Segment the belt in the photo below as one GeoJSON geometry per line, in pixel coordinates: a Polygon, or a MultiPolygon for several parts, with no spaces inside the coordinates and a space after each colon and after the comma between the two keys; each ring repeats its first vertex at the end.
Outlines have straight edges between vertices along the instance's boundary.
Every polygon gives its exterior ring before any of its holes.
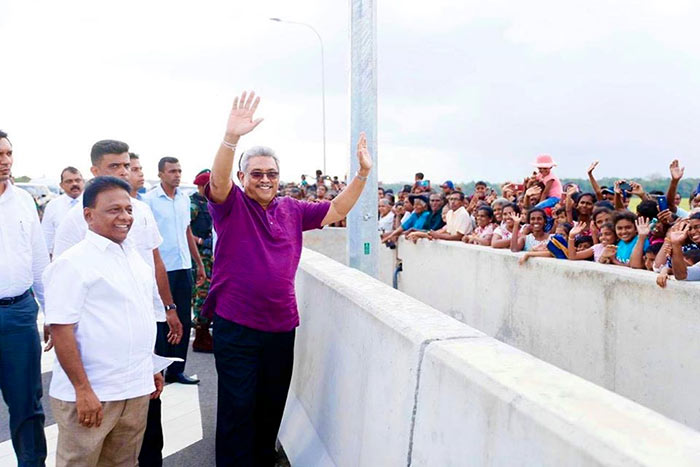
{"type": "Polygon", "coordinates": [[[0,306],[9,306],[14,304],[30,296],[30,290],[26,291],[20,295],[15,297],[5,298],[0,299],[0,306]]]}

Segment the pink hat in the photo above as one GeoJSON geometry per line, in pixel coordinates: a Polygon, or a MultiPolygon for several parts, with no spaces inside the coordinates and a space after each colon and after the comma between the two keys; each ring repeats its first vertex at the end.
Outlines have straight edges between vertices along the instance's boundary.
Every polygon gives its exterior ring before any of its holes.
{"type": "Polygon", "coordinates": [[[547,154],[537,155],[536,161],[532,164],[538,168],[551,168],[557,165],[554,161],[550,155],[547,154]]]}

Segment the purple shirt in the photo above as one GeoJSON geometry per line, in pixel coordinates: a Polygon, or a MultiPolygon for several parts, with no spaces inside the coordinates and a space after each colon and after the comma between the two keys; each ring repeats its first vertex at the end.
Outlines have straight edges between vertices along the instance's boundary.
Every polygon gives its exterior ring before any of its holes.
{"type": "Polygon", "coordinates": [[[209,207],[217,237],[210,291],[202,309],[203,316],[211,318],[214,313],[227,320],[255,329],[270,332],[287,332],[298,326],[299,322],[294,283],[302,248],[302,232],[322,227],[321,223],[330,208],[330,202],[316,203],[302,202],[289,197],[274,199],[266,210],[257,202],[246,195],[243,190],[234,184],[226,200],[219,205],[210,199],[210,186],[206,186],[206,195],[209,200],[209,207]]]}

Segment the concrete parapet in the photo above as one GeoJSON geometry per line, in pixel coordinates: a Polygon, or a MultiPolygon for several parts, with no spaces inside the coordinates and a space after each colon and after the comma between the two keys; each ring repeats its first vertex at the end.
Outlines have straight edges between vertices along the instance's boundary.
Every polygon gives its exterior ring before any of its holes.
{"type": "Polygon", "coordinates": [[[669,282],[667,289],[657,287],[654,273],[582,261],[577,262],[551,259],[532,259],[524,266],[517,265],[517,255],[510,252],[456,242],[434,242],[420,241],[416,244],[402,240],[399,245],[399,255],[404,265],[400,276],[399,289],[433,307],[504,342],[633,400],[696,429],[700,429],[700,400],[697,396],[700,379],[698,359],[700,352],[700,312],[700,288],[697,283],[669,282]]]}
{"type": "Polygon", "coordinates": [[[305,249],[296,282],[301,321],[297,336],[294,375],[280,437],[293,465],[383,466],[415,465],[700,465],[700,434],[632,402],[497,341],[396,290],[314,252],[305,249]]]}

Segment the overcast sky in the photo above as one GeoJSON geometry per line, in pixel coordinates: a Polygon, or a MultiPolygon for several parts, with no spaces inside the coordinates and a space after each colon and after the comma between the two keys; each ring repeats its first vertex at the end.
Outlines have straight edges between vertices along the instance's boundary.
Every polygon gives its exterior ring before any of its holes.
{"type": "MultiPolygon", "coordinates": [[[[433,181],[505,180],[523,177],[537,153],[552,153],[561,176],[582,177],[592,159],[600,159],[599,176],[667,175],[670,158],[679,157],[689,176],[700,176],[700,3],[675,0],[558,1],[378,0],[379,123],[378,128],[379,179],[387,182],[408,180],[420,169],[433,181]]],[[[105,138],[125,140],[142,157],[147,177],[155,178],[157,159],[166,155],[180,158],[188,183],[199,169],[209,166],[221,138],[232,98],[243,89],[254,89],[263,97],[258,112],[265,120],[240,146],[263,144],[273,147],[281,158],[283,178],[288,180],[321,167],[322,149],[319,46],[312,32],[300,26],[270,22],[269,16],[312,23],[324,38],[326,53],[328,168],[331,174],[345,174],[349,165],[349,4],[345,1],[122,1],[118,2],[1,0],[0,9],[0,41],[2,45],[0,127],[10,134],[15,150],[15,175],[56,177],[63,166],[74,165],[87,172],[91,144],[105,138]]]]}

